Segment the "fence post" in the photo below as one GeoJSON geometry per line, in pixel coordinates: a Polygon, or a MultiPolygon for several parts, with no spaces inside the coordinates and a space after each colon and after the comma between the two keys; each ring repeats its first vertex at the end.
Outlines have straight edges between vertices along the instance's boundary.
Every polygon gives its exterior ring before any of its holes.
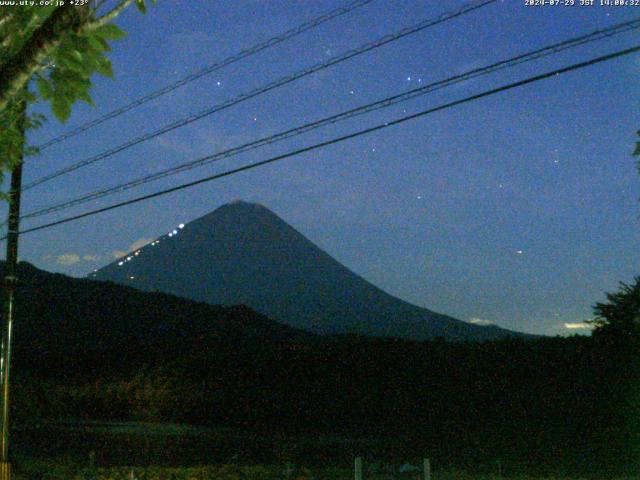
{"type": "Polygon", "coordinates": [[[423,470],[424,476],[423,480],[431,480],[431,469],[430,460],[426,457],[423,461],[423,470]]]}
{"type": "Polygon", "coordinates": [[[354,480],[363,480],[363,466],[362,457],[357,457],[355,458],[354,471],[354,480]]]}

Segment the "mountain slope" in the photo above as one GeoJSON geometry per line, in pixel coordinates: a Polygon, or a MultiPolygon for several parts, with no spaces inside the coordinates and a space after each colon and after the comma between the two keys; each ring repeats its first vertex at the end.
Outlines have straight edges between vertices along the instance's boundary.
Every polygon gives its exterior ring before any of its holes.
{"type": "MultiPolygon", "coordinates": [[[[151,293],[116,284],[69,277],[40,270],[25,262],[20,262],[18,272],[20,282],[16,298],[14,329],[13,336],[20,363],[30,364],[30,369],[51,369],[53,375],[58,371],[49,363],[52,359],[66,358],[62,372],[72,369],[85,373],[91,370],[135,366],[154,358],[170,359],[195,350],[208,350],[220,343],[233,345],[245,342],[303,342],[313,340],[313,335],[273,321],[244,306],[224,307],[202,303],[159,292],[151,293]]],[[[0,274],[4,269],[4,262],[0,262],[0,274]]]]}
{"type": "Polygon", "coordinates": [[[233,202],[178,228],[139,250],[91,274],[90,278],[108,280],[146,290],[156,290],[212,304],[243,304],[281,322],[313,332],[323,334],[350,333],[424,340],[440,337],[451,340],[482,340],[520,334],[497,328],[473,325],[415,306],[389,295],[346,268],[265,207],[245,202],[233,202]]]}

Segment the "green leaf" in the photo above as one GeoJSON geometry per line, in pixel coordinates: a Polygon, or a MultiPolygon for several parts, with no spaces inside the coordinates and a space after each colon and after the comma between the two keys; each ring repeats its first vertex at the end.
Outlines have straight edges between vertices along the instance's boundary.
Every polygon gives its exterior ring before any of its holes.
{"type": "Polygon", "coordinates": [[[103,38],[102,37],[98,37],[98,40],[103,46],[104,51],[109,52],[113,51],[107,41],[103,38]]]}
{"type": "Polygon", "coordinates": [[[124,38],[127,34],[117,26],[113,24],[106,24],[94,30],[94,34],[95,34],[106,40],[118,40],[124,38]]]}
{"type": "Polygon", "coordinates": [[[136,0],[136,5],[139,11],[145,14],[147,10],[146,8],[145,1],[143,0],[136,0]]]}
{"type": "Polygon", "coordinates": [[[110,49],[106,41],[98,36],[94,35],[93,36],[93,32],[86,33],[86,37],[90,47],[95,51],[101,52],[102,51],[109,51],[110,49]]]}
{"type": "Polygon", "coordinates": [[[40,76],[37,80],[37,84],[38,90],[42,98],[46,100],[50,99],[53,95],[53,88],[50,82],[44,77],[40,76]]]}
{"type": "Polygon", "coordinates": [[[96,69],[97,72],[107,77],[112,78],[113,76],[112,64],[111,63],[106,57],[101,57],[98,62],[96,69]]]}
{"type": "Polygon", "coordinates": [[[56,65],[57,65],[56,72],[64,71],[68,69],[76,72],[81,75],[87,75],[91,73],[91,69],[87,67],[87,66],[83,60],[83,54],[77,49],[76,49],[72,42],[62,42],[56,51],[54,57],[56,65]]]}
{"type": "Polygon", "coordinates": [[[83,62],[84,59],[82,54],[81,52],[77,50],[73,50],[71,53],[79,62],[83,62]]]}
{"type": "Polygon", "coordinates": [[[69,118],[71,111],[71,107],[68,101],[62,96],[55,96],[52,101],[52,109],[54,114],[60,121],[65,122],[69,118]]]}
{"type": "Polygon", "coordinates": [[[95,105],[91,97],[88,92],[87,90],[78,92],[78,98],[88,104],[92,106],[96,106],[95,105]]]}

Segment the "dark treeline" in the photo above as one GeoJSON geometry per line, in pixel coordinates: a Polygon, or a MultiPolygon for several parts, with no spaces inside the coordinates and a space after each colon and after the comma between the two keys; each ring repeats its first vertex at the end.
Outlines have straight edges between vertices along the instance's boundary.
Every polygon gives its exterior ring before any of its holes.
{"type": "Polygon", "coordinates": [[[125,287],[48,274],[23,264],[21,295],[17,310],[15,367],[16,379],[14,410],[18,425],[58,417],[179,422],[250,429],[259,432],[355,436],[379,439],[360,453],[412,457],[427,454],[441,465],[471,468],[501,461],[506,469],[531,473],[575,473],[601,475],[638,469],[640,382],[638,343],[613,336],[519,339],[480,343],[414,342],[349,336],[320,338],[283,326],[242,307],[224,308],[191,302],[163,294],[143,293],[125,287]]]}

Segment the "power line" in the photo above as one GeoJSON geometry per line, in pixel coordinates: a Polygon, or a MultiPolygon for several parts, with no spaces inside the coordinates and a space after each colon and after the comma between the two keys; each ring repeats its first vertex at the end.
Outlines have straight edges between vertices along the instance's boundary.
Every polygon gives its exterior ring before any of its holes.
{"type": "MultiPolygon", "coordinates": [[[[548,72],[473,95],[388,122],[296,150],[261,161],[233,169],[174,187],[138,197],[122,202],[27,229],[19,233],[24,234],[45,229],[129,205],[161,196],[248,170],[262,166],[341,142],[403,123],[430,114],[487,97],[499,93],[576,70],[624,56],[640,51],[640,46],[636,46],[548,72]]],[[[7,239],[3,236],[0,240],[7,239]]]]}
{"type": "Polygon", "coordinates": [[[148,102],[221,69],[299,35],[320,25],[370,3],[375,0],[358,0],[344,6],[333,10],[258,44],[252,46],[228,57],[194,72],[183,78],[139,98],[78,127],[51,139],[37,147],[41,151],[53,145],[75,136],[85,131],[123,114],[148,102]]]}
{"type": "Polygon", "coordinates": [[[512,67],[582,45],[640,28],[640,16],[639,18],[541,48],[504,60],[426,85],[365,105],[250,142],[170,168],[110,187],[92,192],[73,199],[26,213],[21,219],[32,218],[60,211],[127,190],[179,173],[240,154],[270,144],[305,133],[323,126],[391,106],[464,81],[501,70],[512,67]]]}
{"type": "Polygon", "coordinates": [[[498,1],[499,0],[480,0],[466,5],[456,10],[441,15],[433,19],[425,20],[413,26],[405,28],[394,34],[389,34],[359,47],[308,68],[281,78],[262,87],[257,88],[239,96],[163,127],[153,132],[145,134],[99,154],[39,178],[25,185],[22,190],[26,190],[116,154],[141,143],[189,124],[235,105],[302,78],[380,47],[392,42],[471,12],[498,1]]]}

